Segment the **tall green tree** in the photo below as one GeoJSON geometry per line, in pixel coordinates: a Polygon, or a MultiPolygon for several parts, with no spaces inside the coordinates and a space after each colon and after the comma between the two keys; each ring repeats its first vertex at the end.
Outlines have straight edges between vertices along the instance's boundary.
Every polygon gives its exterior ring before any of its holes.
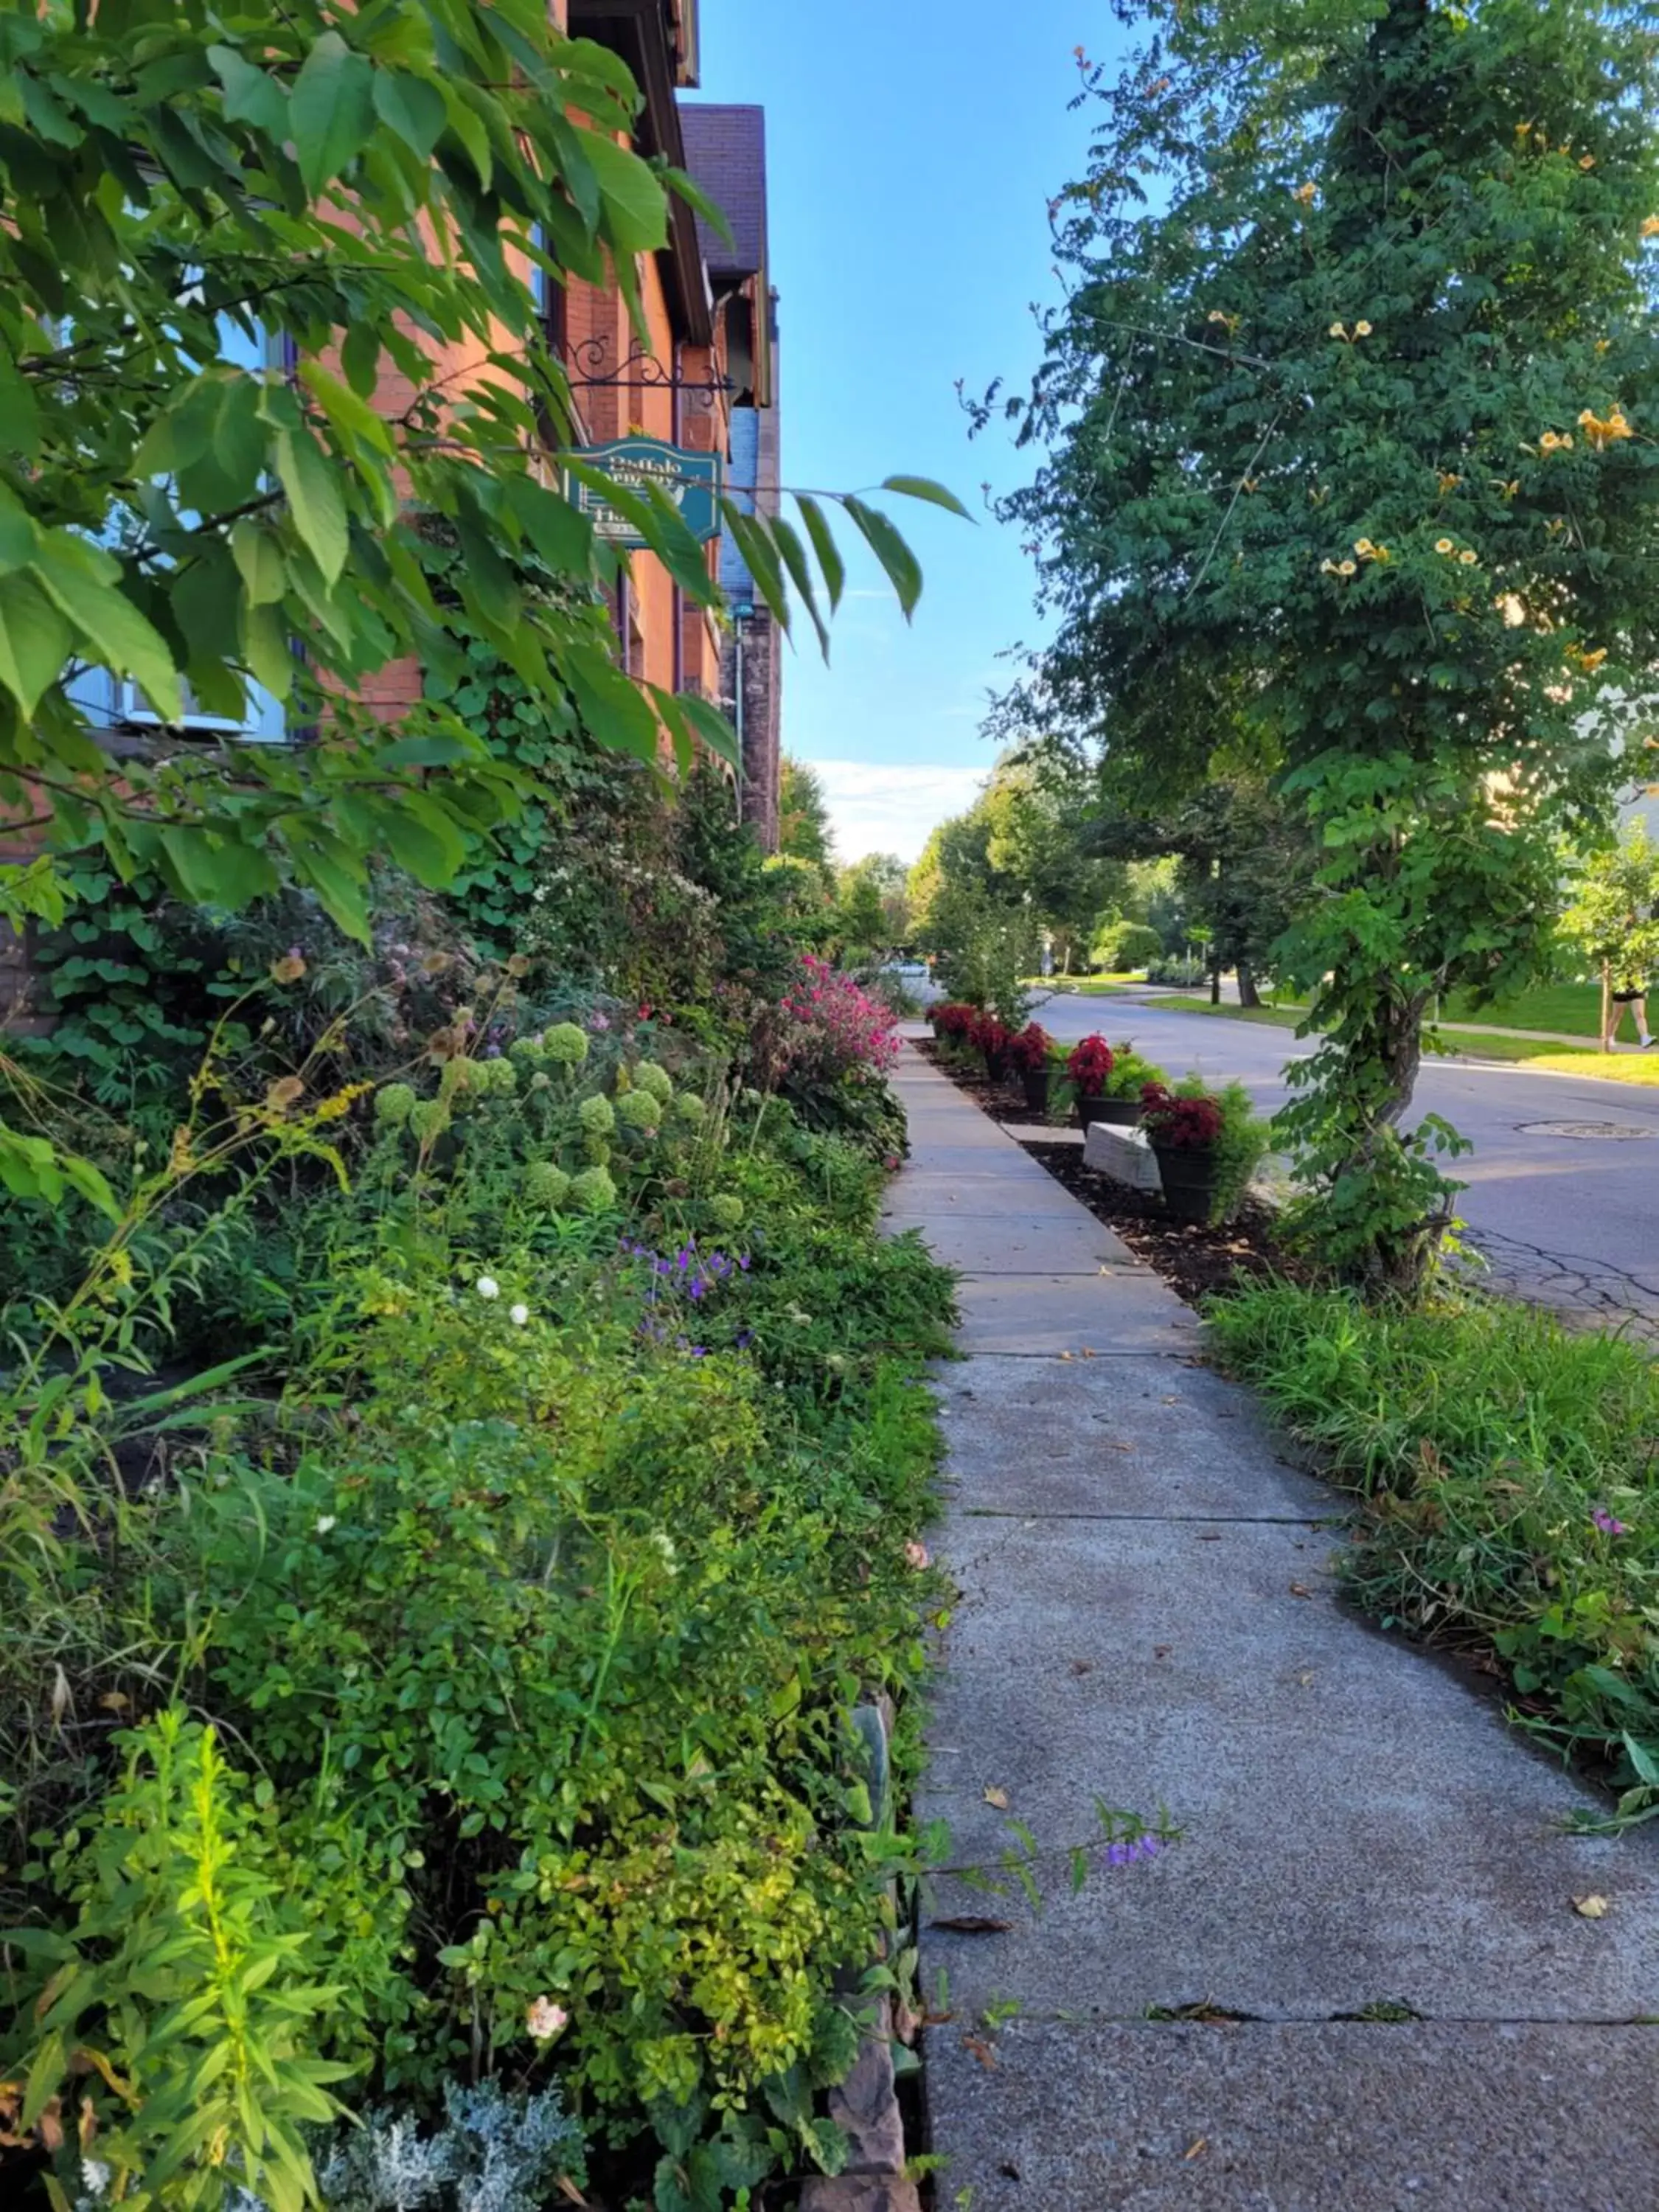
{"type": "Polygon", "coordinates": [[[823,872],[827,891],[833,891],[835,859],[833,830],[822,778],[807,763],[786,754],[781,766],[779,811],[779,850],[781,854],[806,863],[823,872]]]}
{"type": "Polygon", "coordinates": [[[1041,548],[1042,586],[1059,620],[1045,680],[1065,720],[1148,758],[1191,730],[1190,702],[1247,683],[1322,858],[1317,893],[1285,950],[1286,974],[1310,994],[1321,1043],[1288,1121],[1330,1255],[1370,1281],[1411,1287],[1435,1248],[1451,1191],[1436,1161],[1444,1125],[1407,1128],[1427,1011],[1438,991],[1518,988],[1545,960],[1561,832],[1603,817],[1613,779],[1603,693],[1620,680],[1640,690],[1659,653],[1659,416],[1651,242],[1659,235],[1659,158],[1651,9],[1620,0],[1310,0],[1293,9],[1257,0],[1147,0],[1148,43],[1117,82],[1089,72],[1085,92],[1103,105],[1091,168],[1059,202],[1057,247],[1072,281],[1020,431],[1049,458],[1009,510],[1041,548]]]}

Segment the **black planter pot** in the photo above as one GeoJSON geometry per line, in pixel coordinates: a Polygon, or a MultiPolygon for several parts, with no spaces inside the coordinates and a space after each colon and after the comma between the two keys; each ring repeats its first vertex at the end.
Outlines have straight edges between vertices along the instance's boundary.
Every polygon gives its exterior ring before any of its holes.
{"type": "Polygon", "coordinates": [[[1054,1078],[1053,1072],[1047,1068],[1021,1070],[1021,1079],[1027,1107],[1031,1112],[1045,1115],[1048,1110],[1054,1078]]]}
{"type": "Polygon", "coordinates": [[[1007,1059],[1006,1051],[987,1052],[983,1055],[988,1079],[994,1083],[1000,1083],[1005,1079],[1007,1073],[1007,1059]]]}
{"type": "Polygon", "coordinates": [[[1085,1130],[1093,1123],[1103,1123],[1119,1127],[1139,1127],[1141,1113],[1140,1105],[1132,1101],[1079,1095],[1075,1103],[1079,1123],[1085,1130]]]}
{"type": "Polygon", "coordinates": [[[1166,1206],[1173,1218],[1189,1224],[1205,1225],[1210,1219],[1218,1180],[1218,1158],[1213,1150],[1186,1147],[1169,1147],[1154,1145],[1166,1206]]]}

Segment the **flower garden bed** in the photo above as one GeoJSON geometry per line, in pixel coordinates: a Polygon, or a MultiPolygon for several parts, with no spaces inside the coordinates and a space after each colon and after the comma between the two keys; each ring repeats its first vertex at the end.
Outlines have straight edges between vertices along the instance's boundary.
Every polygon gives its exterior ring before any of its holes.
{"type": "MultiPolygon", "coordinates": [[[[1129,1188],[1086,1167],[1081,1146],[1064,1139],[1057,1119],[1053,1141],[1021,1139],[1030,1155],[1194,1306],[1210,1296],[1271,1277],[1296,1279],[1300,1271],[1276,1243],[1274,1214],[1261,1200],[1246,1198],[1234,1220],[1220,1229],[1186,1226],[1171,1220],[1161,1196],[1129,1188]]],[[[1024,1129],[1033,1126],[1031,1115],[1011,1085],[997,1085],[954,1065],[928,1040],[915,1047],[1001,1125],[1024,1129]]]]}

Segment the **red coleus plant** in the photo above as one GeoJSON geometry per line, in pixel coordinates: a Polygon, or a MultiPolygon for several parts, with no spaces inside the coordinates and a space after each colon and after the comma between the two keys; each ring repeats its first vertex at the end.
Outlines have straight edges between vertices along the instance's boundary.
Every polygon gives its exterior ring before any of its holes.
{"type": "Polygon", "coordinates": [[[1012,1041],[1012,1034],[1000,1020],[992,1013],[982,1012],[978,1014],[969,1033],[969,1042],[988,1058],[1006,1053],[1012,1041]]]}
{"type": "Polygon", "coordinates": [[[1033,1022],[1022,1031],[1012,1036],[1007,1048],[1008,1056],[1015,1066],[1024,1073],[1038,1073],[1046,1066],[1054,1041],[1041,1025],[1033,1022]]]}
{"type": "Polygon", "coordinates": [[[1214,1146],[1223,1134],[1224,1117],[1219,1103],[1210,1096],[1177,1096],[1162,1084],[1148,1084],[1142,1091],[1142,1123],[1153,1144],[1173,1149],[1207,1150],[1214,1146]]]}
{"type": "Polygon", "coordinates": [[[963,1039],[968,1036],[975,1022],[979,1018],[978,1009],[961,1002],[949,1002],[935,1007],[929,1017],[936,1033],[955,1039],[963,1039]]]}
{"type": "Polygon", "coordinates": [[[1098,1097],[1115,1066],[1114,1054],[1103,1037],[1096,1034],[1084,1040],[1074,1048],[1067,1060],[1067,1074],[1081,1097],[1098,1097]]]}

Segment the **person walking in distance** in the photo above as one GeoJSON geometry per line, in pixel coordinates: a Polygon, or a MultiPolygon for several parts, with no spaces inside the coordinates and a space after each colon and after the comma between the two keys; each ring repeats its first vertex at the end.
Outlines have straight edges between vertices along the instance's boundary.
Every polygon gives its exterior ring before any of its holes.
{"type": "MultiPolygon", "coordinates": [[[[1602,1039],[1603,1049],[1610,1049],[1617,1041],[1626,1012],[1629,1011],[1636,1025],[1640,1049],[1650,1048],[1658,1041],[1650,1033],[1647,1009],[1647,977],[1642,968],[1632,960],[1612,963],[1607,1026],[1602,1039]]],[[[1636,916],[1629,917],[1632,930],[1636,924],[1636,916]]]]}

